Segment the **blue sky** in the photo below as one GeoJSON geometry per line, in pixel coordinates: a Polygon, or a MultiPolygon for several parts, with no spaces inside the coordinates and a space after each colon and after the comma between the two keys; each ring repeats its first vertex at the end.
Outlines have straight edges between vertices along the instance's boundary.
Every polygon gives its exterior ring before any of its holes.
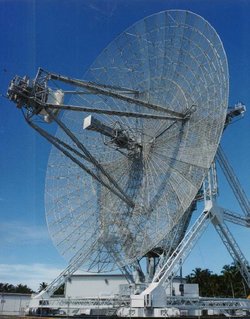
{"type": "MultiPolygon", "coordinates": [[[[34,76],[38,67],[77,78],[81,78],[88,67],[105,46],[127,27],[141,18],[156,12],[169,9],[187,9],[201,15],[212,24],[222,39],[228,57],[230,76],[230,106],[240,100],[244,102],[249,109],[244,119],[231,126],[223,135],[222,144],[247,194],[250,195],[250,167],[249,163],[250,147],[250,62],[250,44],[249,40],[250,26],[250,0],[132,0],[81,0],[45,0],[41,1],[29,0],[0,0],[0,93],[5,95],[9,82],[15,74],[34,76]]],[[[50,145],[28,127],[24,122],[19,109],[2,97],[0,103],[0,137],[1,145],[0,168],[1,172],[0,187],[0,282],[23,283],[37,289],[39,282],[52,280],[67,264],[53,246],[47,231],[44,210],[44,185],[47,162],[50,149],[50,145]]],[[[231,259],[211,226],[196,246],[186,263],[183,273],[188,273],[196,267],[206,267],[218,273],[224,264],[231,263],[231,259]]],[[[240,211],[229,189],[225,179],[221,176],[219,204],[234,211],[240,211]]],[[[243,251],[250,261],[249,240],[249,230],[234,225],[232,230],[239,242],[243,251]]]]}

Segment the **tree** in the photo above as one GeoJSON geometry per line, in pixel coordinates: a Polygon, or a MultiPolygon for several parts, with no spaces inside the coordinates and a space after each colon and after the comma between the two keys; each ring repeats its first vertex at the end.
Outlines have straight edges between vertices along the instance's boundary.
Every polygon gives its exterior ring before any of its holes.
{"type": "Polygon", "coordinates": [[[25,293],[30,294],[34,292],[33,290],[26,285],[20,284],[18,284],[15,288],[15,292],[18,293],[25,293]]]}
{"type": "Polygon", "coordinates": [[[208,297],[221,297],[246,298],[250,293],[249,289],[245,283],[242,277],[238,266],[234,264],[224,266],[220,274],[214,274],[208,269],[195,268],[190,275],[186,276],[187,283],[198,283],[199,287],[200,295],[208,297]]]}
{"type": "Polygon", "coordinates": [[[221,272],[223,276],[224,280],[224,286],[226,289],[225,294],[230,297],[241,298],[246,298],[249,294],[250,291],[245,282],[239,270],[239,266],[234,263],[232,264],[223,266],[223,270],[221,272]]]}
{"type": "Polygon", "coordinates": [[[12,284],[6,283],[0,283],[0,292],[6,292],[8,293],[15,292],[15,288],[12,284]]]}
{"type": "Polygon", "coordinates": [[[15,286],[11,284],[7,283],[0,283],[0,292],[11,293],[25,293],[30,294],[34,292],[33,290],[26,285],[20,284],[19,284],[15,286]]]}

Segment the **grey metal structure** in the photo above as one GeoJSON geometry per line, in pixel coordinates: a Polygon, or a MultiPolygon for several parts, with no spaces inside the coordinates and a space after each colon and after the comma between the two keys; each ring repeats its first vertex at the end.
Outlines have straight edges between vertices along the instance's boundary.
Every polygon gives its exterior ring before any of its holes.
{"type": "Polygon", "coordinates": [[[249,265],[223,221],[227,220],[249,227],[249,202],[223,152],[218,148],[222,132],[235,116],[245,112],[242,103],[227,113],[228,101],[228,72],[227,59],[220,38],[208,22],[201,17],[189,11],[169,10],[152,15],[136,23],[121,34],[100,54],[84,76],[84,80],[76,79],[39,69],[34,80],[27,78],[15,77],[8,88],[8,97],[21,108],[27,123],[53,145],[49,160],[46,179],[46,215],[49,231],[56,248],[70,261],[67,269],[33,300],[34,304],[41,298],[47,298],[69,277],[79,268],[89,271],[106,272],[119,268],[127,275],[132,284],[150,284],[140,295],[132,296],[131,307],[138,308],[167,307],[165,296],[161,297],[162,288],[168,285],[211,220],[227,248],[238,265],[245,280],[250,284],[249,265]],[[244,212],[244,216],[216,207],[217,183],[214,160],[215,154],[244,212]],[[204,199],[204,211],[186,234],[196,201],[204,199]],[[141,268],[140,261],[146,255],[148,262],[147,279],[141,268]],[[49,123],[58,125],[55,136],[50,133],[49,123]],[[137,272],[139,280],[132,276],[133,271],[137,272]]]}
{"type": "MultiPolygon", "coordinates": [[[[238,310],[243,312],[237,316],[243,316],[247,314],[250,308],[250,301],[245,299],[225,298],[188,297],[174,296],[167,296],[166,300],[168,307],[162,309],[162,313],[161,317],[167,317],[163,314],[171,307],[179,309],[181,314],[182,313],[187,316],[189,311],[208,311],[213,311],[210,315],[222,315],[229,316],[235,315],[238,310]]],[[[109,316],[116,315],[117,311],[121,306],[125,306],[129,307],[130,303],[130,298],[126,297],[116,296],[112,298],[101,298],[69,299],[56,298],[44,299],[40,309],[51,307],[53,309],[60,309],[64,311],[64,314],[70,315],[89,314],[89,309],[98,310],[100,309],[105,310],[105,315],[109,316]]],[[[132,318],[135,310],[131,308],[131,316],[132,318]]],[[[197,316],[199,317],[203,313],[198,312],[197,316]]]]}
{"type": "MultiPolygon", "coordinates": [[[[179,223],[195,197],[210,166],[218,146],[225,121],[228,102],[228,77],[227,60],[221,41],[213,28],[202,17],[187,11],[170,10],[153,15],[138,22],[124,32],[103,51],[86,73],[83,80],[74,79],[39,69],[36,78],[32,81],[26,78],[15,77],[9,89],[8,96],[22,108],[27,122],[54,145],[49,160],[46,182],[46,213],[48,226],[53,240],[60,252],[70,260],[77,259],[79,254],[89,256],[83,266],[85,270],[100,271],[111,271],[119,258],[120,267],[134,262],[156,247],[172,230],[179,223]],[[36,117],[42,117],[47,122],[55,122],[58,126],[56,136],[52,136],[35,122],[36,117]],[[83,119],[91,113],[91,124],[82,129],[83,119]],[[61,85],[60,89],[52,89],[55,82],[61,85]],[[65,103],[67,93],[73,97],[65,103]],[[69,90],[73,85],[77,91],[69,90]]],[[[182,222],[185,231],[188,223],[182,222]]]]}
{"type": "MultiPolygon", "coordinates": [[[[239,214],[234,214],[229,212],[225,209],[217,206],[216,202],[217,190],[217,184],[215,170],[215,166],[212,165],[209,173],[203,183],[204,191],[204,210],[200,216],[186,234],[183,239],[171,255],[162,266],[158,268],[150,285],[138,296],[135,295],[131,297],[131,303],[132,307],[135,311],[135,317],[148,315],[148,309],[155,313],[154,309],[163,309],[167,307],[177,306],[179,310],[184,309],[192,309],[195,303],[197,309],[220,309],[220,313],[231,314],[236,310],[245,310],[244,314],[249,313],[250,309],[250,305],[249,301],[244,301],[233,299],[203,298],[194,299],[187,297],[178,298],[166,296],[165,289],[172,281],[199,238],[206,229],[210,222],[213,224],[221,239],[231,256],[235,264],[238,268],[246,284],[250,287],[250,265],[240,248],[225,221],[236,223],[240,225],[249,227],[248,223],[243,223],[244,218],[239,214]]],[[[236,188],[241,189],[240,185],[234,173],[232,167],[231,169],[229,183],[232,189],[236,188]],[[231,178],[235,181],[231,183],[231,178]]],[[[129,314],[129,308],[124,307],[121,311],[122,315],[129,314]]],[[[227,160],[225,165],[230,166],[227,160]]],[[[238,193],[236,193],[236,199],[238,199],[238,193]]],[[[218,152],[218,157],[222,151],[218,152]]],[[[226,158],[224,153],[224,160],[226,158]]]]}
{"type": "Polygon", "coordinates": [[[246,217],[250,218],[250,203],[243,189],[240,184],[236,175],[234,174],[233,169],[229,163],[227,159],[225,154],[220,146],[219,145],[217,152],[216,157],[223,171],[223,172],[227,179],[242,210],[246,217]]]}

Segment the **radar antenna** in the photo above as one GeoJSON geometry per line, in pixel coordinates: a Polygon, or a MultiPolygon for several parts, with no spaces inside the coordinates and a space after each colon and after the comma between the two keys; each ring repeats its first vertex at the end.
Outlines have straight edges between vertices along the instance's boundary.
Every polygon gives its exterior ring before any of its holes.
{"type": "MultiPolygon", "coordinates": [[[[234,259],[242,258],[242,254],[234,249],[236,245],[226,228],[222,224],[223,220],[214,205],[217,188],[213,161],[216,154],[237,195],[248,218],[249,214],[249,203],[227,163],[221,150],[217,151],[223,130],[236,115],[244,113],[245,109],[242,104],[228,112],[228,69],[226,55],[219,36],[207,21],[192,12],[179,10],[169,10],[146,17],[127,29],[104,49],[87,71],[82,80],[39,69],[34,79],[16,76],[9,85],[8,96],[21,110],[28,124],[52,144],[46,176],[46,215],[49,231],[56,247],[70,262],[69,268],[48,287],[46,294],[50,295],[61,282],[61,278],[69,276],[79,267],[87,271],[108,272],[118,267],[134,280],[130,275],[133,269],[141,274],[140,259],[146,257],[158,261],[149,267],[148,280],[151,284],[142,294],[142,307],[152,305],[144,300],[162,283],[166,285],[183,257],[187,256],[192,246],[203,232],[211,218],[227,247],[233,251],[234,259]],[[191,230],[185,235],[196,201],[202,198],[206,201],[204,211],[191,230]],[[58,129],[55,135],[51,134],[50,125],[55,125],[58,129]]],[[[248,221],[228,210],[223,216],[242,224],[248,221]]],[[[242,266],[244,275],[248,266],[242,266]]],[[[146,279],[142,274],[141,281],[146,279]]]]}

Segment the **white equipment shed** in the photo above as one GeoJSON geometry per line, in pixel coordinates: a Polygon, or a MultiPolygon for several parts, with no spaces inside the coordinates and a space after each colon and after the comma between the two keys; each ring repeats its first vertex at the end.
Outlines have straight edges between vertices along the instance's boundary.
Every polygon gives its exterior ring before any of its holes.
{"type": "Polygon", "coordinates": [[[121,274],[80,274],[78,275],[74,275],[66,282],[65,291],[65,298],[80,299],[85,298],[89,298],[104,297],[113,296],[119,294],[120,289],[120,285],[124,285],[128,283],[125,276],[121,274]]]}
{"type": "Polygon", "coordinates": [[[32,295],[28,294],[10,293],[0,293],[0,315],[24,315],[26,310],[29,305],[30,300],[32,295]]]}

